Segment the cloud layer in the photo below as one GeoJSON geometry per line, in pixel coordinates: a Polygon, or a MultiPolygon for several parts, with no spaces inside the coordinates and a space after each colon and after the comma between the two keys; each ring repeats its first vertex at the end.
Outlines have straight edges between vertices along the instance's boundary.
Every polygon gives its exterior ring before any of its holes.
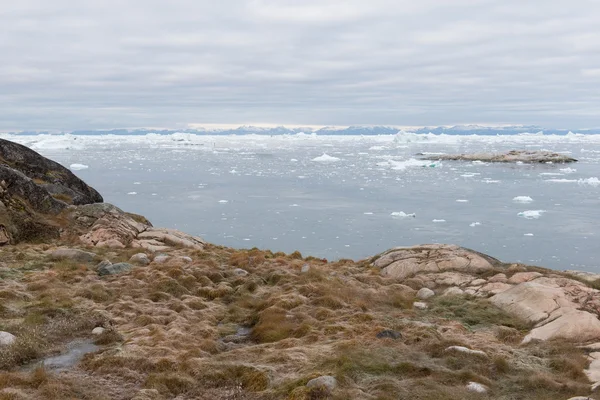
{"type": "Polygon", "coordinates": [[[576,128],[600,125],[600,2],[594,0],[495,1],[489,0],[301,0],[145,0],[117,1],[23,0],[2,5],[0,9],[0,129],[78,129],[149,126],[184,127],[191,123],[261,123],[331,125],[369,124],[426,125],[469,123],[517,123],[576,128]]]}

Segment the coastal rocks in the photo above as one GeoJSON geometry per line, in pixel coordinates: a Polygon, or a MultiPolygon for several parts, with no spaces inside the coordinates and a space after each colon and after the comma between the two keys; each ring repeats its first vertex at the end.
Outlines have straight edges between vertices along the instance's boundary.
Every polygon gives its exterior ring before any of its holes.
{"type": "Polygon", "coordinates": [[[435,296],[435,292],[432,290],[428,288],[422,288],[417,292],[416,297],[422,300],[425,300],[435,296]]]}
{"type": "Polygon", "coordinates": [[[102,202],[103,198],[97,191],[89,186],[71,172],[71,171],[60,164],[45,157],[25,146],[2,139],[0,139],[0,163],[13,170],[21,173],[31,179],[38,188],[42,189],[49,194],[60,198],[61,202],[77,205],[102,202]]]}
{"type": "Polygon", "coordinates": [[[166,254],[159,254],[154,257],[153,262],[157,264],[163,264],[169,260],[170,258],[170,256],[166,254]]]}
{"type": "MultiPolygon", "coordinates": [[[[575,310],[568,310],[563,314],[543,325],[533,329],[523,340],[523,343],[527,343],[533,340],[548,340],[560,338],[570,340],[574,340],[582,342],[600,339],[600,321],[597,316],[585,311],[575,310]]],[[[559,314],[561,310],[554,314],[559,314]]],[[[554,315],[551,315],[550,318],[551,320],[554,315]]]]}
{"type": "Polygon", "coordinates": [[[117,248],[124,248],[131,244],[137,237],[137,235],[147,229],[148,225],[135,219],[115,206],[107,203],[102,203],[75,207],[69,210],[74,221],[82,231],[87,232],[80,236],[80,240],[84,243],[91,246],[117,248]]]}
{"type": "Polygon", "coordinates": [[[538,272],[518,272],[513,275],[507,282],[511,284],[518,284],[530,281],[539,277],[542,277],[542,274],[538,272]]]}
{"type": "Polygon", "coordinates": [[[234,269],[233,273],[237,276],[243,277],[248,275],[249,274],[248,271],[245,270],[240,268],[235,268],[237,269],[234,269]]]}
{"type": "Polygon", "coordinates": [[[413,304],[413,308],[420,310],[424,310],[428,309],[428,305],[426,303],[422,302],[414,302],[413,304]]]}
{"type": "Polygon", "coordinates": [[[448,160],[453,161],[476,161],[489,162],[512,163],[520,162],[525,163],[567,163],[576,162],[577,160],[562,154],[545,151],[532,151],[515,150],[505,153],[488,153],[458,154],[430,155],[423,159],[429,160],[440,161],[448,160]]]}
{"type": "Polygon", "coordinates": [[[333,376],[325,375],[326,376],[321,376],[317,378],[312,379],[307,382],[306,387],[310,389],[317,388],[324,389],[330,393],[336,389],[337,385],[337,380],[333,376]]]}
{"type": "Polygon", "coordinates": [[[0,346],[8,346],[14,343],[16,339],[16,337],[10,333],[4,331],[0,331],[0,346]]]}
{"type": "Polygon", "coordinates": [[[442,294],[442,296],[460,296],[464,295],[464,291],[461,289],[457,287],[449,287],[451,288],[447,288],[442,294]]]}
{"type": "Polygon", "coordinates": [[[132,242],[132,247],[137,247],[144,248],[151,251],[163,251],[171,248],[172,247],[183,247],[198,250],[203,250],[205,243],[205,241],[199,237],[190,235],[174,229],[148,227],[147,229],[137,235],[136,240],[132,242]]]}
{"type": "Polygon", "coordinates": [[[520,284],[510,289],[491,297],[490,301],[495,305],[509,313],[529,322],[536,323],[544,320],[548,318],[550,314],[559,308],[564,307],[573,309],[577,306],[566,297],[565,293],[560,287],[553,285],[551,286],[533,281],[520,284]]]}
{"type": "Polygon", "coordinates": [[[75,261],[84,262],[91,262],[96,258],[96,254],[89,252],[77,249],[67,248],[60,248],[55,250],[50,253],[50,258],[53,260],[58,260],[67,259],[75,261]]]}
{"type": "Polygon", "coordinates": [[[373,266],[381,269],[383,275],[399,279],[404,279],[419,273],[433,272],[456,271],[468,273],[475,273],[482,272],[493,269],[493,264],[499,264],[499,261],[490,257],[477,252],[454,245],[433,244],[410,247],[398,247],[387,251],[375,257],[372,261],[373,266]]]}
{"type": "Polygon", "coordinates": [[[101,327],[97,327],[93,329],[91,333],[92,333],[92,335],[98,336],[102,335],[105,331],[105,328],[101,327]]]}
{"type": "Polygon", "coordinates": [[[114,275],[129,271],[134,266],[128,263],[120,263],[112,264],[103,262],[102,265],[97,268],[97,272],[99,276],[114,275]]]}

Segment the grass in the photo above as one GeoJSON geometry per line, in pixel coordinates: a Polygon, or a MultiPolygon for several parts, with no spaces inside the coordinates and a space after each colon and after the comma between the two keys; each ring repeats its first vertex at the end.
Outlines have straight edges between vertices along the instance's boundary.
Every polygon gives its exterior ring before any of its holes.
{"type": "MultiPolygon", "coordinates": [[[[114,389],[123,398],[134,398],[139,390],[156,391],[164,398],[199,399],[342,399],[357,398],[388,399],[477,399],[556,398],[551,393],[559,393],[561,399],[590,392],[583,371],[587,362],[581,350],[563,341],[518,345],[529,326],[504,313],[484,299],[465,297],[436,297],[428,301],[430,310],[414,311],[415,291],[424,285],[418,277],[403,281],[384,277],[364,263],[345,259],[330,263],[295,252],[289,255],[256,249],[236,250],[209,245],[202,251],[174,248],[169,255],[193,257],[192,264],[169,262],[134,268],[130,273],[101,279],[88,265],[66,261],[48,262],[41,245],[15,247],[13,251],[0,250],[10,268],[21,271],[0,281],[0,328],[19,336],[18,344],[0,350],[0,369],[13,370],[0,373],[0,387],[21,390],[32,398],[112,398],[114,389]],[[54,375],[45,370],[34,375],[14,372],[21,364],[59,350],[62,343],[78,337],[92,338],[103,350],[85,356],[74,380],[67,374],[54,375]],[[338,378],[338,387],[333,393],[305,387],[308,380],[327,373],[338,378]],[[451,344],[486,351],[488,358],[445,351],[451,344]],[[490,386],[489,396],[469,393],[464,386],[471,380],[490,386]],[[376,338],[383,329],[394,329],[403,335],[397,340],[376,338]],[[222,339],[237,334],[240,328],[251,330],[242,340],[222,339]],[[90,331],[97,326],[107,328],[103,334],[94,338],[90,331]],[[245,278],[234,274],[235,267],[249,271],[245,278]],[[310,265],[308,272],[300,272],[304,264],[310,265]],[[35,264],[36,268],[25,270],[22,266],[35,264]]],[[[90,249],[113,262],[126,261],[140,249],[90,249]]]]}

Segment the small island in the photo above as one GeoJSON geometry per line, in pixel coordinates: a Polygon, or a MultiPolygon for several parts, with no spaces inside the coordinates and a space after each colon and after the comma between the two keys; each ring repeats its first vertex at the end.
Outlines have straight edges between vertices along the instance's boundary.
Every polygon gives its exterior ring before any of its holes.
{"type": "Polygon", "coordinates": [[[335,261],[257,249],[235,249],[219,246],[177,230],[153,227],[147,219],[103,202],[101,195],[69,170],[23,146],[0,140],[0,399],[57,399],[76,398],[96,400],[237,399],[563,399],[592,397],[600,381],[600,276],[553,270],[517,263],[507,263],[473,250],[452,245],[434,244],[394,248],[368,259],[335,261]]]}
{"type": "Polygon", "coordinates": [[[535,151],[513,150],[506,153],[486,153],[456,154],[428,155],[421,159],[437,161],[476,161],[496,163],[517,163],[517,162],[530,164],[541,163],[570,163],[578,161],[568,156],[558,153],[543,151],[535,151]]]}

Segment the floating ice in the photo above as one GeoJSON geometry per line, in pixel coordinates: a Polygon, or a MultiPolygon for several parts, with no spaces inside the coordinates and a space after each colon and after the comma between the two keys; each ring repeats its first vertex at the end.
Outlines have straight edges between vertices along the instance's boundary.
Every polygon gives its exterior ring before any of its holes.
{"type": "Polygon", "coordinates": [[[312,161],[319,162],[336,162],[340,160],[340,158],[334,157],[329,155],[325,153],[323,153],[323,155],[313,158],[312,161]]]}
{"type": "Polygon", "coordinates": [[[481,223],[479,222],[474,222],[469,225],[471,227],[475,227],[481,225],[481,223]]]}
{"type": "Polygon", "coordinates": [[[447,221],[444,219],[433,219],[432,222],[437,223],[442,223],[447,221]]]}
{"type": "Polygon", "coordinates": [[[226,200],[219,200],[218,202],[222,204],[228,203],[230,201],[226,200]]]}
{"type": "Polygon", "coordinates": [[[408,214],[402,211],[398,212],[392,212],[390,215],[394,218],[410,218],[408,217],[415,218],[417,214],[413,213],[408,213],[408,214]]]}
{"type": "Polygon", "coordinates": [[[540,218],[542,214],[546,212],[546,210],[529,210],[518,213],[518,216],[523,217],[527,219],[536,219],[540,218]]]}
{"type": "Polygon", "coordinates": [[[141,182],[135,182],[132,184],[137,185],[141,185],[141,182]]]}
{"type": "Polygon", "coordinates": [[[568,174],[572,173],[577,172],[577,170],[569,167],[565,168],[560,169],[560,171],[566,174],[568,174]]]}
{"type": "Polygon", "coordinates": [[[524,204],[533,202],[533,200],[531,197],[527,196],[517,196],[513,198],[513,202],[517,203],[521,203],[524,204]]]}
{"type": "Polygon", "coordinates": [[[70,165],[70,169],[75,171],[80,170],[88,169],[90,167],[87,165],[76,163],[70,165]]]}
{"type": "Polygon", "coordinates": [[[543,176],[562,176],[565,174],[561,173],[541,173],[538,175],[543,176]]]}
{"type": "Polygon", "coordinates": [[[592,178],[580,179],[577,182],[581,185],[588,185],[596,187],[600,185],[600,180],[596,177],[590,177],[592,178]]]}
{"type": "Polygon", "coordinates": [[[289,162],[298,162],[298,160],[293,158],[289,160],[291,161],[289,162]]]}
{"type": "Polygon", "coordinates": [[[532,233],[525,233],[524,236],[526,236],[531,237],[535,235],[532,233]]]}
{"type": "Polygon", "coordinates": [[[546,182],[563,183],[574,183],[579,181],[572,179],[548,179],[544,181],[546,182]]]}
{"type": "Polygon", "coordinates": [[[129,192],[126,194],[131,195],[137,195],[137,192],[129,192]]]}
{"type": "Polygon", "coordinates": [[[421,160],[410,158],[410,159],[402,161],[389,160],[376,164],[379,166],[388,166],[392,168],[390,169],[397,170],[404,170],[411,167],[420,167],[424,168],[427,167],[434,168],[439,166],[440,164],[436,162],[428,160],[421,160]]]}
{"type": "Polygon", "coordinates": [[[466,203],[470,201],[466,199],[457,199],[456,202],[462,203],[466,203]]]}
{"type": "Polygon", "coordinates": [[[470,177],[474,177],[478,175],[480,175],[480,173],[465,173],[467,174],[462,174],[461,177],[470,178],[470,177]]]}
{"type": "Polygon", "coordinates": [[[365,212],[362,214],[367,215],[373,215],[373,212],[365,212]]]}

